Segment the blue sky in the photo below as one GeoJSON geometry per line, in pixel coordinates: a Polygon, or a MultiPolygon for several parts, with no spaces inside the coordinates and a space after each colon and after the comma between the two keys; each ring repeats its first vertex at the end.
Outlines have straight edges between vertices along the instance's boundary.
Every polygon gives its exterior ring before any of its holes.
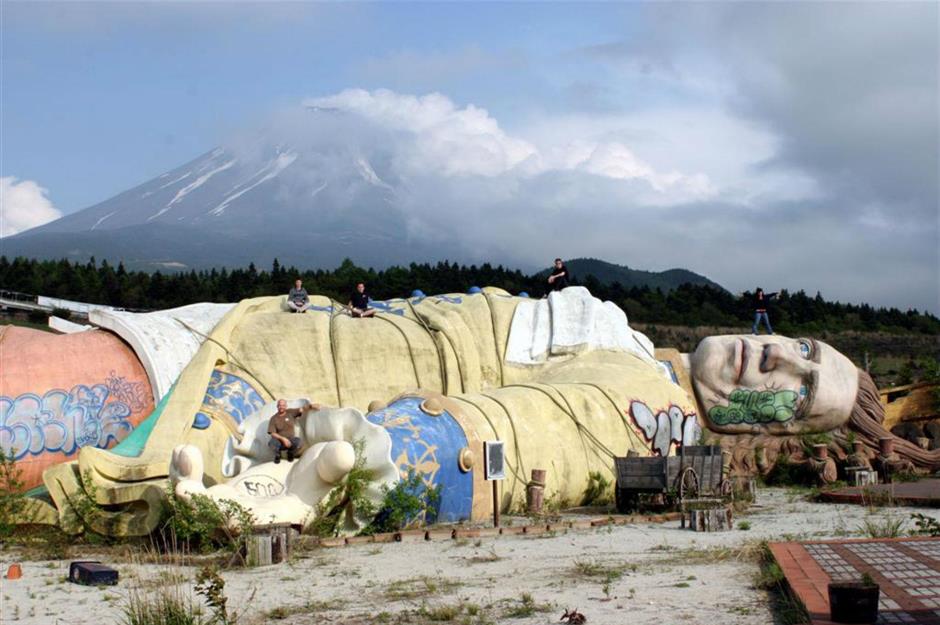
{"type": "Polygon", "coordinates": [[[509,127],[534,112],[570,106],[565,90],[586,68],[574,57],[576,48],[619,37],[640,25],[642,14],[633,7],[467,4],[326,5],[292,4],[270,8],[222,3],[196,6],[32,3],[5,2],[3,34],[4,174],[40,181],[57,207],[66,212],[84,208],[207,151],[234,130],[255,123],[274,108],[351,87],[404,89],[410,92],[442,91],[458,103],[478,103],[509,127]],[[433,72],[414,76],[407,60],[424,59],[433,72]],[[458,72],[448,75],[447,64],[458,65],[458,72]]]}
{"type": "MultiPolygon", "coordinates": [[[[459,111],[481,107],[500,133],[528,144],[550,168],[576,168],[584,177],[568,186],[567,217],[598,224],[571,245],[571,255],[595,255],[641,268],[689,267],[737,291],[754,284],[822,291],[826,297],[938,311],[938,6],[934,3],[448,4],[47,3],[2,2],[2,175],[6,234],[90,206],[179,165],[311,98],[332,98],[351,89],[390,90],[398,107],[412,96],[440,93],[459,111]],[[634,181],[629,189],[614,186],[601,202],[596,177],[634,181]],[[558,164],[586,145],[596,157],[590,164],[558,164]],[[715,250],[740,249],[746,262],[715,250]],[[635,192],[637,179],[654,188],[635,192]],[[640,232],[650,243],[630,242],[640,232]]],[[[538,207],[554,202],[537,189],[519,202],[538,207]]],[[[371,108],[367,113],[376,124],[388,121],[371,108]]],[[[535,261],[548,251],[534,246],[530,255],[535,261]]]]}

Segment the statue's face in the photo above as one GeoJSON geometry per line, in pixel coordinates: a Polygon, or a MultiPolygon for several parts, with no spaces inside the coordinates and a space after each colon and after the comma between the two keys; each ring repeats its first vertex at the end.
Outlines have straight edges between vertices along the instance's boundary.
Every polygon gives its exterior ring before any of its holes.
{"type": "Polygon", "coordinates": [[[841,426],[850,416],[858,388],[858,373],[854,364],[846,357],[827,344],[811,339],[795,339],[774,335],[757,336],[743,335],[711,336],[701,341],[691,356],[692,376],[696,393],[705,410],[709,429],[726,433],[754,433],[791,434],[825,432],[841,426]]]}

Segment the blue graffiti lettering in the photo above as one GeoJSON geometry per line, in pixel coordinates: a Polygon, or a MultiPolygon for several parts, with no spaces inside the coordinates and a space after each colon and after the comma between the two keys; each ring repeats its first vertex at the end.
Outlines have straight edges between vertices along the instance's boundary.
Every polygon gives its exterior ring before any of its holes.
{"type": "MultiPolygon", "coordinates": [[[[36,456],[46,452],[60,452],[72,456],[80,447],[91,446],[106,448],[114,442],[118,442],[133,430],[133,426],[128,420],[133,411],[127,402],[111,397],[110,384],[124,380],[112,374],[108,384],[77,385],[68,392],[61,389],[52,389],[40,396],[34,393],[25,393],[16,397],[0,396],[0,448],[15,459],[24,458],[27,454],[36,456]]],[[[143,407],[139,395],[134,393],[134,404],[143,407]]]]}

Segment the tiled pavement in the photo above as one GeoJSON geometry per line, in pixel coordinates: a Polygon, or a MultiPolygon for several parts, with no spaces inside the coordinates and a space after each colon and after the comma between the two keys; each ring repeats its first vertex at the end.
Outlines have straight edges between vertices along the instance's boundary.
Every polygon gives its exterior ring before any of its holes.
{"type": "Polygon", "coordinates": [[[770,547],[790,586],[809,612],[813,625],[829,625],[828,581],[857,580],[867,571],[881,588],[878,624],[903,624],[940,625],[940,538],[902,538],[895,539],[790,542],[772,543],[770,547]]]}
{"type": "Polygon", "coordinates": [[[940,479],[923,479],[913,482],[900,482],[859,487],[847,487],[836,490],[827,490],[820,494],[821,500],[837,503],[847,503],[866,504],[872,501],[884,500],[899,505],[929,506],[936,507],[940,506],[940,479]]]}

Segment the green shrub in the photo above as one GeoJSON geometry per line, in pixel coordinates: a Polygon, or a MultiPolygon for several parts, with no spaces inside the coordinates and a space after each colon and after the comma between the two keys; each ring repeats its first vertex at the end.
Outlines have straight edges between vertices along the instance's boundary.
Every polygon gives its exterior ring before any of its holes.
{"type": "Polygon", "coordinates": [[[605,505],[610,503],[611,499],[611,482],[600,471],[590,471],[588,478],[588,483],[583,495],[583,505],[587,506],[592,505],[605,505]]]}
{"type": "Polygon", "coordinates": [[[187,551],[198,550],[205,553],[220,549],[239,554],[245,546],[248,534],[244,530],[255,524],[255,519],[251,512],[236,502],[229,500],[215,501],[206,495],[193,494],[189,501],[179,498],[170,487],[167,494],[167,515],[162,527],[164,535],[168,535],[174,545],[185,547],[187,551]]]}
{"type": "Polygon", "coordinates": [[[42,325],[46,325],[48,321],[49,314],[42,310],[30,310],[27,314],[28,321],[34,324],[42,325]]]}
{"type": "Polygon", "coordinates": [[[317,536],[324,537],[338,536],[343,528],[343,521],[350,510],[358,517],[371,519],[375,514],[377,509],[375,505],[366,495],[367,488],[374,478],[374,472],[365,468],[364,441],[359,439],[353,443],[356,460],[352,469],[316,508],[316,518],[308,528],[309,532],[317,536]]]}
{"type": "Polygon", "coordinates": [[[399,481],[393,488],[383,487],[384,493],[383,501],[375,518],[361,533],[368,534],[399,531],[407,527],[435,521],[436,507],[440,499],[440,487],[427,488],[420,475],[413,470],[409,470],[407,477],[399,481]]]}
{"type": "Polygon", "coordinates": [[[24,510],[26,503],[23,491],[24,484],[21,479],[21,470],[14,462],[15,450],[11,450],[9,454],[0,447],[0,538],[6,538],[13,533],[18,515],[24,510]]]}
{"type": "Polygon", "coordinates": [[[67,320],[71,318],[72,313],[69,309],[63,308],[57,308],[59,307],[53,309],[51,315],[67,320]]]}

